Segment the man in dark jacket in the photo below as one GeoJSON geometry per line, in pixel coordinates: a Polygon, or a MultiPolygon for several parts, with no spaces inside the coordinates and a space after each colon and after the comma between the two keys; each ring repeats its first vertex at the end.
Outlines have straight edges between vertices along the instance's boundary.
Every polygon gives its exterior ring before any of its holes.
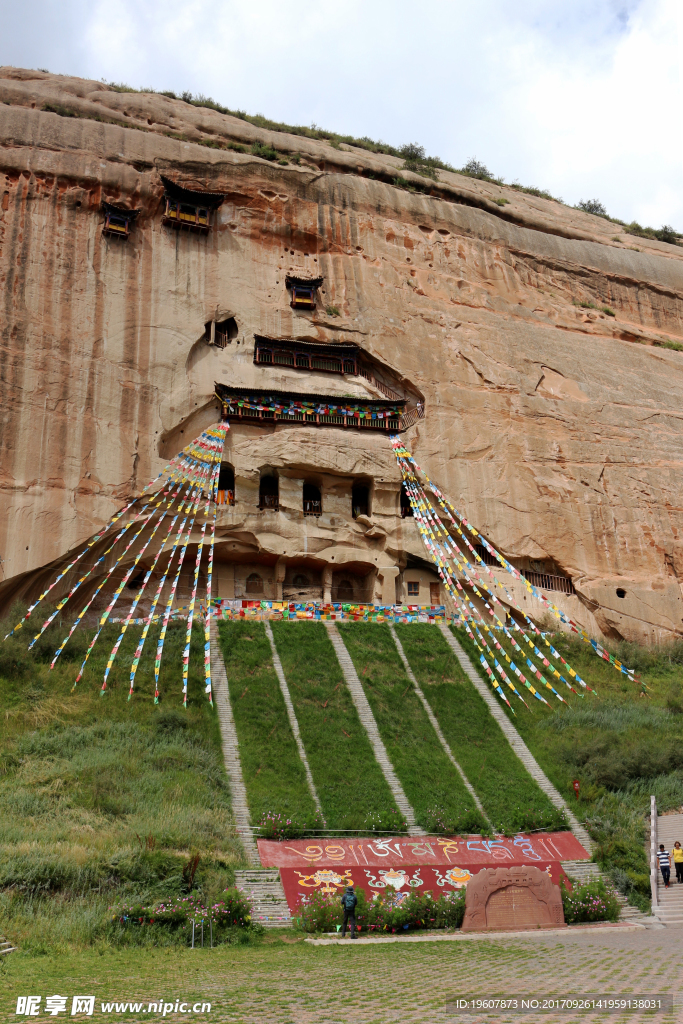
{"type": "Polygon", "coordinates": [[[358,902],[354,892],[353,886],[349,885],[341,898],[341,902],[343,910],[343,921],[341,934],[343,939],[346,933],[347,923],[350,925],[351,939],[356,939],[355,931],[356,927],[355,908],[358,902]]]}

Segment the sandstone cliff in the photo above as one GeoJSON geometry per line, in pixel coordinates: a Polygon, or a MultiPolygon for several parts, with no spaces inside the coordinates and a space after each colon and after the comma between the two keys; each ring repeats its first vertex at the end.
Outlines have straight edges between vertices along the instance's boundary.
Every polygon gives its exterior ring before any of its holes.
{"type": "MultiPolygon", "coordinates": [[[[356,343],[396,392],[423,400],[425,413],[403,436],[423,467],[494,544],[521,568],[571,578],[577,595],[553,597],[588,628],[610,637],[654,639],[683,632],[683,485],[680,478],[683,380],[683,248],[619,234],[618,226],[551,201],[444,171],[436,183],[402,170],[397,159],[256,128],[236,118],[154,94],[119,93],[99,83],[4,67],[0,72],[0,272],[4,305],[1,328],[2,444],[0,451],[0,602],[32,595],[47,576],[219,412],[213,384],[374,398],[380,393],[366,378],[254,364],[254,337],[356,343]],[[191,189],[224,194],[209,234],[180,232],[162,223],[163,176],[191,189]],[[315,312],[291,309],[286,275],[323,278],[315,312]],[[104,236],[102,202],[139,211],[128,239],[104,236]],[[237,330],[224,349],[206,344],[206,325],[232,318],[237,330]],[[277,148],[281,162],[269,162],[248,152],[254,140],[277,148]],[[424,191],[413,192],[392,183],[398,174],[424,191]]],[[[404,599],[410,579],[437,580],[419,561],[422,551],[414,523],[399,516],[399,475],[385,434],[324,427],[238,423],[229,435],[225,458],[234,469],[236,505],[221,512],[219,556],[223,596],[240,596],[247,575],[261,570],[267,597],[307,590],[332,597],[344,584],[357,599],[404,599]],[[280,512],[258,511],[258,487],[264,471],[280,476],[280,512]],[[322,489],[323,516],[303,518],[300,494],[305,480],[322,489]],[[351,517],[351,490],[361,480],[373,495],[368,516],[351,517]]]]}

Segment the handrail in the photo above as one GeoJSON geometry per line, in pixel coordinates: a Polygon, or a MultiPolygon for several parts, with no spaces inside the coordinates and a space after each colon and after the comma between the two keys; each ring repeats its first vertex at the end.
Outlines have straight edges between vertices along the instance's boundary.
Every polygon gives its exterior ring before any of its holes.
{"type": "Polygon", "coordinates": [[[650,862],[650,875],[652,906],[653,913],[658,908],[657,889],[657,860],[656,856],[657,844],[657,812],[656,797],[651,794],[651,808],[650,817],[651,821],[650,862]]]}

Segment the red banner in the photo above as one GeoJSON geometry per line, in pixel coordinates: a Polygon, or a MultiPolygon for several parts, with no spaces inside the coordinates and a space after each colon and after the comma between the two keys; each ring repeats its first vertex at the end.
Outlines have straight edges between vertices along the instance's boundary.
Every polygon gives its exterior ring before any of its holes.
{"type": "Polygon", "coordinates": [[[286,840],[281,842],[258,839],[258,846],[261,862],[264,867],[293,867],[302,869],[307,865],[318,867],[397,867],[412,865],[434,866],[438,864],[452,864],[494,867],[516,864],[538,865],[557,861],[591,859],[572,832],[521,834],[511,838],[484,839],[476,836],[447,838],[441,837],[409,838],[405,836],[383,838],[286,840]]]}
{"type": "Polygon", "coordinates": [[[483,868],[518,865],[535,866],[547,872],[557,885],[563,874],[560,861],[589,859],[589,855],[570,831],[485,839],[478,837],[431,837],[422,839],[405,837],[322,840],[296,840],[279,842],[257,840],[263,867],[278,867],[290,910],[294,914],[315,890],[341,895],[345,886],[352,885],[364,890],[367,897],[391,890],[399,900],[414,891],[439,895],[466,886],[471,877],[483,868]]]}
{"type": "MultiPolygon", "coordinates": [[[[351,885],[364,891],[368,900],[378,893],[395,895],[396,904],[412,892],[426,893],[431,892],[434,897],[465,887],[472,876],[483,868],[472,866],[471,870],[454,865],[443,864],[436,866],[410,866],[399,868],[321,868],[310,873],[290,868],[280,868],[280,875],[290,911],[294,916],[307,901],[312,892],[321,891],[328,894],[335,893],[340,898],[346,886],[351,885]]],[[[559,862],[537,863],[533,865],[546,871],[555,884],[559,884],[560,878],[565,877],[559,862]]]]}

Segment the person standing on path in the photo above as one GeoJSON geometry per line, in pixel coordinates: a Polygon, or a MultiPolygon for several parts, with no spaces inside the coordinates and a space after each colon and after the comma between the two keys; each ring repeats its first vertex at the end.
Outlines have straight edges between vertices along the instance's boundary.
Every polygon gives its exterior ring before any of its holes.
{"type": "Polygon", "coordinates": [[[346,933],[347,923],[350,925],[351,939],[356,939],[355,931],[356,927],[355,910],[358,901],[352,885],[349,885],[341,898],[341,902],[343,910],[343,921],[341,934],[343,939],[346,933]]]}
{"type": "Polygon", "coordinates": [[[669,852],[665,850],[664,844],[660,844],[659,850],[657,854],[662,875],[666,888],[669,888],[670,882],[671,856],[669,852]]]}
{"type": "Polygon", "coordinates": [[[679,884],[683,883],[683,849],[680,842],[676,840],[672,852],[677,882],[679,884]]]}

